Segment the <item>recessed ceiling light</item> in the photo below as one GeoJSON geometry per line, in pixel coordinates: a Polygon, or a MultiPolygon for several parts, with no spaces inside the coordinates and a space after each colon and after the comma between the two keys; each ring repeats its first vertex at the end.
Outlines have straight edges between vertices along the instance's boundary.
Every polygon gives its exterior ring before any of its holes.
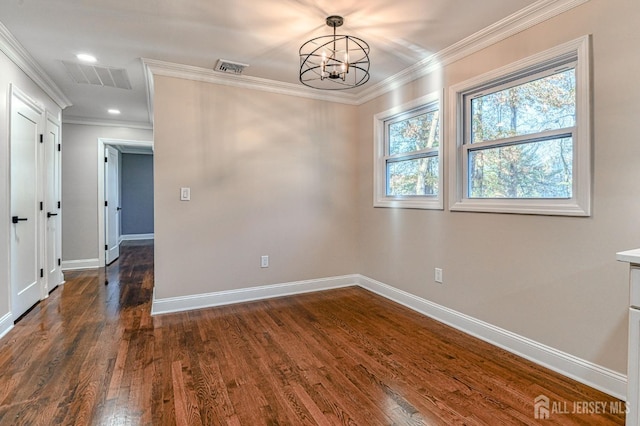
{"type": "Polygon", "coordinates": [[[113,115],[117,115],[121,113],[121,111],[117,109],[108,109],[108,113],[113,115]]]}
{"type": "Polygon", "coordinates": [[[75,56],[77,57],[77,59],[84,62],[94,63],[97,62],[97,58],[94,56],[87,54],[79,54],[75,56]]]}

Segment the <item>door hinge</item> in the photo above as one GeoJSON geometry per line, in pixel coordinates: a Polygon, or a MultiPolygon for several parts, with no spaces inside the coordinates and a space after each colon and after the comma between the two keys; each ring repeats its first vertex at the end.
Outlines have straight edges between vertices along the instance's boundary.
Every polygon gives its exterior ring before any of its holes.
{"type": "Polygon", "coordinates": [[[41,202],[39,203],[40,207],[40,211],[44,210],[43,209],[43,202],[41,202]]]}
{"type": "Polygon", "coordinates": [[[61,260],[59,257],[57,261],[58,262],[58,266],[61,266],[61,260]]]}
{"type": "Polygon", "coordinates": [[[106,163],[108,162],[108,158],[106,156],[104,159],[105,164],[106,163]]]}
{"type": "Polygon", "coordinates": [[[105,201],[104,206],[107,207],[108,205],[108,201],[105,201]]]}
{"type": "Polygon", "coordinates": [[[40,277],[43,278],[44,276],[44,269],[41,268],[40,271],[40,277]]]}
{"type": "Polygon", "coordinates": [[[40,133],[39,138],[40,143],[43,143],[44,141],[44,136],[45,135],[41,134],[40,133]]]}
{"type": "Polygon", "coordinates": [[[61,144],[58,144],[57,147],[57,149],[60,153],[61,149],[61,144]]]}
{"type": "Polygon", "coordinates": [[[57,208],[60,209],[61,207],[61,203],[59,200],[57,203],[57,208]]]}
{"type": "Polygon", "coordinates": [[[108,250],[108,246],[109,245],[105,244],[105,250],[108,250]]]}

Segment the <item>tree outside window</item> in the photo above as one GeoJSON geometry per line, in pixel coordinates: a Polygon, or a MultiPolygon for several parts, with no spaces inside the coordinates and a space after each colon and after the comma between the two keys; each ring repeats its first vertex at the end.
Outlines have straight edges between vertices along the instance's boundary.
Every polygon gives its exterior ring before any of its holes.
{"type": "Polygon", "coordinates": [[[375,155],[374,168],[374,206],[427,209],[443,209],[442,192],[443,179],[442,175],[441,136],[441,92],[435,92],[404,104],[396,106],[389,110],[376,114],[374,118],[375,155]]]}
{"type": "Polygon", "coordinates": [[[447,140],[452,144],[449,159],[449,201],[451,211],[463,211],[578,216],[589,216],[591,207],[591,111],[592,105],[590,75],[590,36],[583,36],[453,85],[448,88],[447,140]]]}
{"type": "Polygon", "coordinates": [[[468,197],[479,198],[572,198],[572,187],[573,143],[571,133],[576,121],[575,69],[571,68],[538,79],[487,94],[474,97],[470,100],[471,108],[471,145],[486,142],[496,142],[479,149],[470,149],[468,158],[469,182],[468,197]],[[544,137],[544,133],[567,129],[565,134],[544,137]]]}
{"type": "Polygon", "coordinates": [[[389,156],[397,156],[387,160],[387,195],[394,196],[434,196],[438,195],[439,171],[438,157],[439,139],[439,110],[433,110],[408,118],[387,123],[389,156]],[[417,155],[418,159],[411,157],[417,155]]]}

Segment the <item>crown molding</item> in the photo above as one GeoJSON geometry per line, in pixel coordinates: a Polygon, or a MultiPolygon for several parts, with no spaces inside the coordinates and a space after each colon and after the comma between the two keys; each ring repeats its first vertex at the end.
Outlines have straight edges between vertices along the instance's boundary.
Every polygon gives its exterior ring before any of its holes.
{"type": "Polygon", "coordinates": [[[153,130],[152,124],[145,122],[133,122],[109,120],[103,120],[91,118],[87,118],[74,116],[63,116],[62,123],[64,124],[85,125],[109,127],[121,127],[135,129],[149,130],[153,130]]]}
{"type": "Polygon", "coordinates": [[[147,76],[148,102],[150,113],[150,121],[152,121],[153,90],[153,74],[187,79],[282,94],[353,105],[360,105],[412,81],[425,76],[436,70],[538,24],[589,1],[590,0],[540,0],[531,5],[420,61],[414,65],[366,89],[358,94],[319,92],[304,88],[298,85],[254,77],[221,74],[212,70],[150,59],[142,59],[147,76]]]}
{"type": "Polygon", "coordinates": [[[69,107],[72,103],[27,51],[10,32],[5,25],[0,22],[0,50],[26,74],[30,78],[62,109],[69,107]]]}
{"type": "Polygon", "coordinates": [[[412,81],[430,74],[434,71],[496,43],[587,2],[590,0],[540,0],[446,48],[422,60],[400,72],[368,88],[361,92],[358,101],[362,104],[412,81]]]}
{"type": "MultiPolygon", "coordinates": [[[[342,92],[325,92],[313,90],[299,85],[249,76],[226,75],[209,69],[142,58],[146,76],[149,123],[123,123],[110,121],[90,120],[79,117],[68,117],[63,119],[63,123],[152,129],[153,119],[153,75],[161,75],[255,90],[351,105],[360,105],[412,81],[425,76],[438,69],[540,23],[585,3],[590,0],[539,0],[531,5],[424,59],[412,66],[366,89],[358,94],[342,92]]],[[[62,110],[73,105],[62,91],[0,21],[0,50],[43,90],[62,110]]]]}
{"type": "Polygon", "coordinates": [[[142,58],[146,76],[147,92],[147,100],[151,122],[153,122],[153,76],[158,75],[211,83],[300,97],[352,105],[360,105],[397,88],[427,75],[445,66],[494,44],[585,3],[591,0],[540,0],[452,45],[426,58],[390,77],[356,94],[343,92],[324,92],[311,89],[294,84],[254,77],[225,74],[204,68],[167,62],[151,59],[142,58]]]}
{"type": "Polygon", "coordinates": [[[357,95],[343,92],[318,91],[305,86],[250,76],[224,74],[210,69],[161,61],[152,59],[141,58],[147,75],[147,87],[153,87],[152,75],[156,75],[180,78],[197,81],[262,91],[273,93],[352,105],[356,105],[360,103],[357,95]]]}
{"type": "Polygon", "coordinates": [[[146,93],[147,109],[149,122],[153,127],[154,121],[154,98],[155,90],[154,85],[153,74],[150,68],[145,61],[151,61],[141,58],[143,69],[145,83],[146,89],[146,93]]]}

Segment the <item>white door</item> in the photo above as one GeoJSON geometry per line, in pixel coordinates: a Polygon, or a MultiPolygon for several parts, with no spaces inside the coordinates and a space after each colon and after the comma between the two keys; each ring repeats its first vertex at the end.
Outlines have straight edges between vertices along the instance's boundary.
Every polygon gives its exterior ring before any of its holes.
{"type": "Polygon", "coordinates": [[[119,194],[119,152],[114,148],[106,145],[105,150],[105,212],[106,260],[107,265],[116,260],[119,256],[120,221],[119,194]]]}
{"type": "Polygon", "coordinates": [[[11,167],[11,268],[11,309],[15,320],[41,299],[38,235],[39,236],[38,167],[39,134],[38,127],[41,111],[36,110],[34,105],[22,100],[14,93],[11,99],[11,126],[10,131],[11,167]]]}
{"type": "Polygon", "coordinates": [[[60,172],[60,124],[50,118],[47,118],[44,140],[45,160],[45,201],[44,209],[46,229],[45,240],[45,268],[47,287],[48,292],[52,290],[62,282],[61,261],[61,235],[60,172]]]}

